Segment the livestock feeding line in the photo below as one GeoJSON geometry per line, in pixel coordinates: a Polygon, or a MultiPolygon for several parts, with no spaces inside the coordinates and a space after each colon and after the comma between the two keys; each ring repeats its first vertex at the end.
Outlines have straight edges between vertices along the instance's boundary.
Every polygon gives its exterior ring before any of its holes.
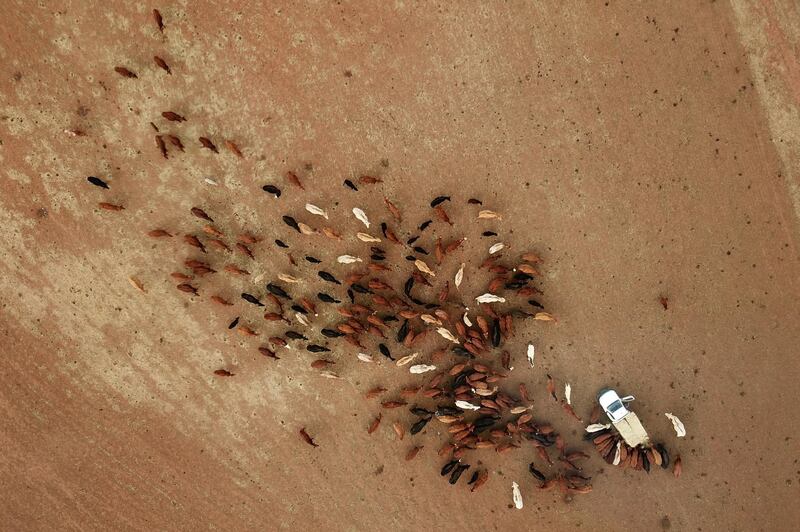
{"type": "MultiPolygon", "coordinates": [[[[557,321],[537,299],[542,293],[534,285],[544,261],[531,250],[515,255],[492,226],[503,216],[484,207],[481,199],[471,198],[453,212],[468,212],[469,222],[456,224],[465,231],[452,236],[456,226],[448,209],[455,202],[450,195],[440,195],[430,202],[430,216],[406,228],[402,210],[386,195],[380,210],[353,206],[349,213],[364,227],[354,235],[339,230],[347,220],[333,220],[326,206],[287,204],[282,217],[286,233],[267,238],[238,230],[223,222],[227,213],[210,213],[198,206],[190,209],[199,229],[181,236],[193,255],[181,261],[170,275],[180,292],[237,310],[228,328],[247,338],[259,339],[258,353],[276,361],[299,345],[316,358],[308,364],[323,377],[340,380],[343,357],[352,357],[365,364],[375,364],[378,353],[398,368],[407,368],[413,382],[390,390],[380,385],[364,392],[366,400],[381,399],[379,411],[365,431],[372,435],[394,410],[407,407],[416,420],[408,426],[395,419],[391,426],[399,441],[423,433],[433,419],[444,426],[449,437],[436,454],[445,461],[439,472],[454,485],[471,466],[465,461],[488,449],[504,455],[530,442],[542,464],[529,463],[529,471],[543,491],[557,486],[569,495],[591,492],[591,480],[578,464],[590,455],[570,448],[552,426],[533,417],[533,404],[524,382],[512,393],[503,387],[513,367],[511,351],[504,346],[514,336],[515,320],[557,321]],[[287,264],[270,279],[249,272],[265,247],[284,256],[287,264]],[[247,289],[228,288],[213,295],[201,285],[204,277],[216,274],[247,289]],[[485,242],[486,256],[477,267],[465,253],[465,240],[485,242]],[[484,293],[467,295],[461,288],[466,277],[473,284],[485,283],[484,293]],[[256,307],[263,317],[248,317],[256,307]],[[324,289],[308,290],[321,280],[324,289]]],[[[609,426],[597,424],[601,413],[596,405],[585,433],[607,463],[649,472],[651,463],[667,469],[671,461],[665,447],[630,449],[609,426]]],[[[177,151],[189,157],[202,149],[220,155],[213,138],[199,137],[198,144],[186,145],[175,132],[165,133],[151,121],[157,151],[166,160],[177,151]]],[[[260,189],[278,200],[287,184],[296,198],[305,192],[304,180],[294,171],[285,172],[285,183],[265,183],[260,189]]],[[[547,393],[574,421],[583,422],[571,405],[571,385],[565,384],[564,399],[557,398],[555,380],[547,374],[547,393]]],[[[357,180],[345,179],[342,185],[357,195],[362,187],[379,188],[383,179],[363,174],[357,180]]],[[[489,480],[489,469],[479,466],[474,469],[468,482],[474,492],[489,480]]],[[[163,111],[164,127],[179,127],[187,118],[173,111],[163,111]]],[[[159,227],[146,232],[153,239],[168,239],[180,234],[176,229],[159,227]]],[[[228,139],[216,140],[237,158],[246,158],[239,145],[228,139]]],[[[138,73],[125,65],[113,69],[126,80],[139,80],[138,73]]],[[[413,460],[425,446],[416,441],[406,452],[405,460],[413,460]]],[[[153,63],[170,76],[175,71],[157,54],[153,63]]],[[[156,9],[152,12],[158,33],[165,33],[164,19],[156,9]]],[[[99,209],[124,212],[124,205],[100,201],[99,209]]],[[[298,432],[303,441],[314,447],[319,445],[303,426],[298,432]]],[[[92,175],[87,182],[108,192],[110,184],[92,175]]],[[[513,482],[513,502],[520,509],[523,503],[518,484],[513,482]]],[[[220,378],[236,377],[231,368],[219,368],[213,373],[220,378]]],[[[535,347],[527,344],[527,363],[535,367],[535,347]]],[[[130,277],[131,285],[144,292],[142,281],[130,277]]],[[[682,468],[679,456],[673,462],[676,477],[682,468]]],[[[82,130],[68,129],[70,136],[86,136],[82,130]]]]}

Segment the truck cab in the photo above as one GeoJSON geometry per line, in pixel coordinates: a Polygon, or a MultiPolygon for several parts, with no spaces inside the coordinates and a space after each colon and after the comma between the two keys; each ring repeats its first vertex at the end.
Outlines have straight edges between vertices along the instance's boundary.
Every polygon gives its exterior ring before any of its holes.
{"type": "Polygon", "coordinates": [[[625,403],[633,401],[635,398],[632,396],[627,396],[622,398],[612,389],[607,388],[600,391],[598,395],[598,401],[612,423],[620,420],[626,416],[630,411],[625,407],[625,403]]]}

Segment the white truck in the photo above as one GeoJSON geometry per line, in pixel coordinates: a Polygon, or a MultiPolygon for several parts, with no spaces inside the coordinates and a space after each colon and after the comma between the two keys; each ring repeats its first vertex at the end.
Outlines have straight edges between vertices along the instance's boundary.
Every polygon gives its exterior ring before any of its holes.
{"type": "Polygon", "coordinates": [[[634,400],[633,396],[620,397],[613,389],[606,388],[600,391],[597,397],[599,403],[607,415],[613,425],[625,441],[631,447],[635,447],[639,446],[648,447],[650,444],[649,437],[641,422],[636,414],[626,408],[625,404],[634,400]]]}

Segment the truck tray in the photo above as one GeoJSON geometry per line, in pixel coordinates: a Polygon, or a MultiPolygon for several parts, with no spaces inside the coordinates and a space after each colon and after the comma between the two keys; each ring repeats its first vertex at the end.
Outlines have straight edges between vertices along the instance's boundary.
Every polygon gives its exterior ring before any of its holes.
{"type": "Polygon", "coordinates": [[[626,416],[613,424],[627,444],[631,447],[635,447],[641,445],[645,447],[649,445],[649,437],[637,415],[633,412],[629,412],[626,416]]]}

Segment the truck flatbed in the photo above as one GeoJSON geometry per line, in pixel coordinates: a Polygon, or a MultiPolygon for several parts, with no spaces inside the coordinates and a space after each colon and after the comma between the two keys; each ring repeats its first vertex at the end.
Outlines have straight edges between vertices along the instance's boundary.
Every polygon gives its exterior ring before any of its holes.
{"type": "Polygon", "coordinates": [[[645,447],[649,446],[650,441],[647,433],[638,417],[634,412],[630,411],[620,420],[612,423],[619,433],[630,447],[644,446],[645,447]]]}

